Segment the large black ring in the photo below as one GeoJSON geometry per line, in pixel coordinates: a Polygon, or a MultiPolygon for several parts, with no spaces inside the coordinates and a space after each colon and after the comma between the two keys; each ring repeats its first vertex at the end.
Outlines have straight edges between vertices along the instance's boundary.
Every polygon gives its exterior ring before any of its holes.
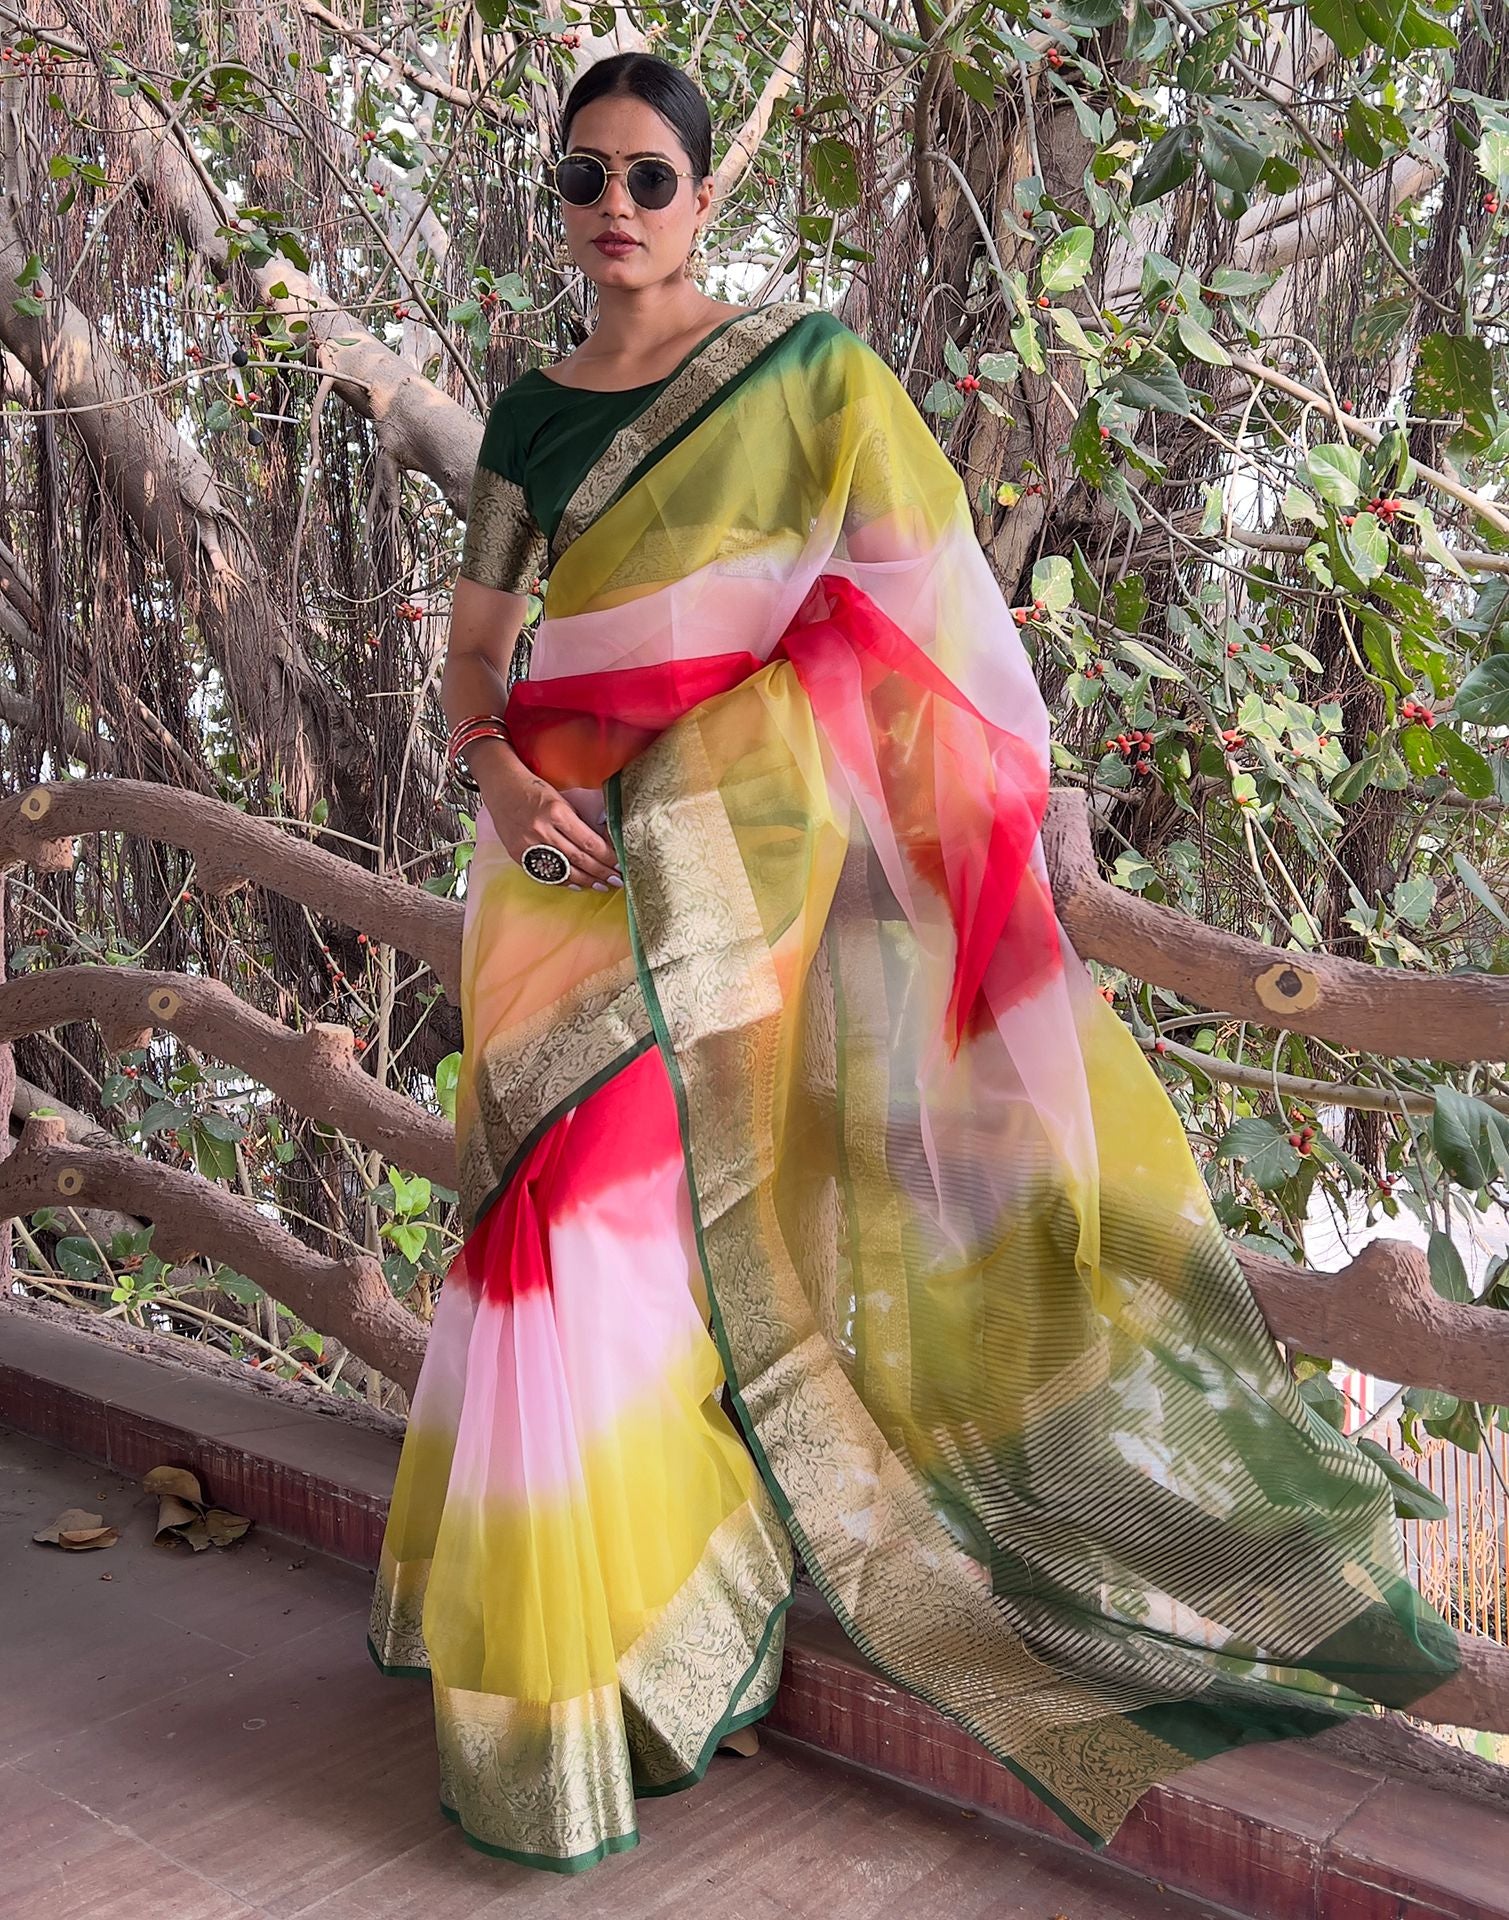
{"type": "Polygon", "coordinates": [[[570,863],[566,855],[557,848],[545,843],[534,843],[524,849],[520,860],[524,870],[534,879],[544,884],[555,885],[565,882],[570,874],[570,863]]]}

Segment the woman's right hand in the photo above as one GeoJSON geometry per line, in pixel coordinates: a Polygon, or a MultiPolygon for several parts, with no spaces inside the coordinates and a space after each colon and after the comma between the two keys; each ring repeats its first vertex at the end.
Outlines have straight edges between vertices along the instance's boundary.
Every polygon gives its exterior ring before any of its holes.
{"type": "Polygon", "coordinates": [[[565,797],[509,751],[486,753],[483,766],[475,766],[472,772],[501,844],[517,863],[529,846],[542,843],[559,849],[571,863],[566,884],[601,889],[622,885],[613,844],[590,827],[565,797]]]}

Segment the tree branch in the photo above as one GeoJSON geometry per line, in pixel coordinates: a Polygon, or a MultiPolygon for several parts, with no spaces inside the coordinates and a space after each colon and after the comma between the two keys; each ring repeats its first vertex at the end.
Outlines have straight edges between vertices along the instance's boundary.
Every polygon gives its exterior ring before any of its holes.
{"type": "Polygon", "coordinates": [[[1055,788],[1042,831],[1056,910],[1077,951],[1180,994],[1198,1005],[1381,1055],[1463,1062],[1509,1058],[1509,980],[1499,976],[1431,976],[1272,946],[1214,929],[1171,910],[1157,908],[1105,882],[1096,865],[1083,793],[1055,788]]]}
{"type": "Polygon", "coordinates": [[[367,872],[352,861],[296,839],[279,828],[217,800],[138,780],[80,780],[47,782],[0,801],[0,871],[24,862],[41,871],[63,871],[74,864],[73,837],[81,833],[122,830],[184,848],[195,856],[201,888],[222,895],[249,880],[304,904],[313,912],[388,942],[430,966],[454,1005],[459,1005],[461,906],[404,883],[367,872]]]}
{"type": "Polygon", "coordinates": [[[37,1116],[27,1121],[18,1148],[0,1163],[0,1217],[11,1219],[48,1205],[117,1203],[155,1224],[153,1248],[165,1261],[180,1262],[197,1252],[247,1275],[311,1326],[330,1333],[413,1395],[425,1346],[426,1328],[394,1298],[378,1262],[367,1254],[336,1260],[311,1252],[250,1203],[198,1175],[187,1175],[124,1150],[68,1143],[62,1119],[37,1116]]]}
{"type": "Polygon", "coordinates": [[[1275,1338],[1306,1353],[1335,1359],[1380,1379],[1433,1388],[1492,1405],[1509,1403],[1509,1315],[1496,1309],[1448,1301],[1436,1292],[1424,1253],[1409,1243],[1383,1238],[1370,1241],[1344,1269],[1324,1274],[1239,1246],[1237,1256],[1275,1338]]]}
{"type": "Polygon", "coordinates": [[[410,1098],[381,1086],[356,1064],[350,1027],[322,1021],[295,1033],[244,1002],[223,982],[162,971],[84,965],[52,968],[18,976],[0,986],[0,1043],[61,1026],[83,1017],[93,1018],[112,1053],[146,1045],[155,1027],[171,1031],[218,1060],[241,1067],[300,1112],[331,1124],[399,1166],[453,1189],[456,1181],[454,1130],[441,1118],[425,1113],[410,1098]]]}

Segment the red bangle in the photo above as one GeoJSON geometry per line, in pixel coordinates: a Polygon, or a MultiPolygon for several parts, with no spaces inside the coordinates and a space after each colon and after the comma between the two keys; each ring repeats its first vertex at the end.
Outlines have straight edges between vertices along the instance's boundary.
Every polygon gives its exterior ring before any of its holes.
{"type": "Polygon", "coordinates": [[[448,738],[446,757],[448,762],[452,762],[471,744],[479,738],[496,737],[508,742],[510,732],[500,716],[480,714],[467,717],[453,727],[448,738]]]}

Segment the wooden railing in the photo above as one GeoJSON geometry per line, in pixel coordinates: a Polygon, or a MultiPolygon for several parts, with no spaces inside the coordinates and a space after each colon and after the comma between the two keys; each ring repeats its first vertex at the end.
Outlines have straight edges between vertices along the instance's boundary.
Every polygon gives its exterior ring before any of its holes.
{"type": "MultiPolygon", "coordinates": [[[[1492,976],[1428,976],[1273,948],[1213,929],[1107,884],[1096,868],[1082,795],[1055,792],[1042,836],[1058,913],[1078,953],[1170,989],[1196,1005],[1383,1055],[1398,1053],[1450,1062],[1509,1059],[1509,980],[1492,976]]],[[[75,1139],[63,1119],[33,1114],[0,1171],[0,1220],[66,1201],[77,1207],[117,1208],[155,1223],[153,1249],[170,1263],[203,1253],[249,1276],[312,1327],[340,1339],[362,1359],[412,1392],[423,1355],[425,1328],[392,1294],[375,1258],[318,1256],[234,1192],[126,1150],[103,1132],[75,1139]]],[[[349,1028],[321,1023],[296,1034],[255,1010],[215,979],[113,967],[66,965],[0,984],[0,1043],[90,1016],[112,1051],[145,1044],[154,1028],[169,1028],[198,1050],[249,1072],[298,1110],[338,1128],[406,1170],[455,1186],[454,1135],[445,1121],[379,1085],[358,1065],[349,1028]]],[[[202,891],[223,894],[251,880],[427,962],[454,1002],[460,977],[461,904],[380,878],[220,802],[142,782],[91,779],[45,783],[0,803],[0,871],[25,863],[42,872],[70,867],[77,835],[108,831],[134,832],[191,851],[202,891]]],[[[1509,1314],[1441,1299],[1417,1247],[1376,1239],[1344,1270],[1324,1274],[1240,1249],[1237,1253],[1276,1339],[1378,1375],[1492,1404],[1509,1403],[1509,1314]]],[[[1509,1649],[1464,1635],[1462,1672],[1428,1702],[1434,1720],[1509,1733],[1509,1649]]]]}

